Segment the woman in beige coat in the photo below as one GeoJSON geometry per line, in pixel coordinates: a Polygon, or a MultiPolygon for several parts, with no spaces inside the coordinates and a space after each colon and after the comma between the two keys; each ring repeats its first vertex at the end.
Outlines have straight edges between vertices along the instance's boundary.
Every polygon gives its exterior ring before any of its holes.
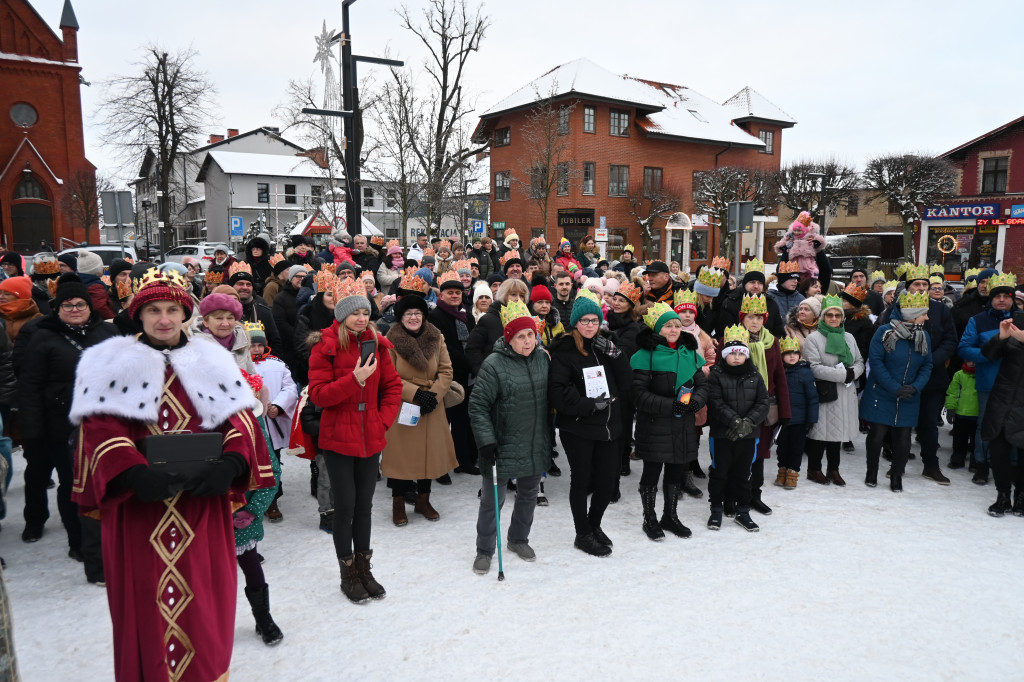
{"type": "Polygon", "coordinates": [[[443,337],[437,328],[427,321],[428,308],[424,297],[412,294],[402,296],[394,307],[395,321],[386,337],[394,346],[390,351],[394,365],[402,381],[403,412],[412,405],[419,408],[419,421],[413,425],[402,424],[401,414],[388,434],[387,444],[383,451],[381,467],[392,491],[394,524],[399,527],[408,524],[403,493],[414,484],[418,493],[414,511],[435,522],[440,516],[430,503],[431,481],[458,466],[454,446],[443,403],[453,378],[453,369],[443,337]]]}

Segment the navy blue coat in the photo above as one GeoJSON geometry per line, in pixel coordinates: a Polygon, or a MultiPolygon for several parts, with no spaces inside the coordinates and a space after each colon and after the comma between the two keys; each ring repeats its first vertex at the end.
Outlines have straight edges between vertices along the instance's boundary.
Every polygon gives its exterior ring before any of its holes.
{"type": "MultiPolygon", "coordinates": [[[[957,351],[958,338],[951,311],[946,305],[931,299],[929,306],[929,318],[925,325],[925,329],[929,335],[931,355],[933,370],[925,390],[940,390],[945,391],[949,383],[949,376],[945,369],[947,364],[957,351]]],[[[877,322],[880,326],[888,323],[891,315],[898,320],[903,320],[897,299],[894,305],[884,312],[877,322]]]]}
{"type": "Polygon", "coordinates": [[[791,414],[790,423],[795,424],[815,424],[818,420],[819,401],[813,373],[807,361],[801,360],[793,365],[785,365],[786,380],[788,385],[791,414]]]}
{"type": "Polygon", "coordinates": [[[883,335],[893,327],[884,323],[876,332],[871,342],[869,354],[870,371],[867,384],[860,403],[860,418],[868,422],[897,427],[912,427],[917,425],[922,390],[926,387],[933,372],[932,345],[929,337],[929,354],[923,355],[913,350],[913,341],[900,339],[892,352],[886,352],[882,342],[883,335]],[[911,398],[897,399],[896,393],[902,385],[912,385],[918,390],[911,398]]]}

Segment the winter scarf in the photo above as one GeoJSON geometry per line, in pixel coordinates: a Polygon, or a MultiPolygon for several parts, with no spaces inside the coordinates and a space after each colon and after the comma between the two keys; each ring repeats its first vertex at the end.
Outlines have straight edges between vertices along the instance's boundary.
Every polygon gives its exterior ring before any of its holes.
{"type": "Polygon", "coordinates": [[[748,346],[750,353],[750,358],[764,382],[766,389],[770,386],[767,371],[767,363],[765,349],[775,346],[775,338],[767,329],[762,328],[757,337],[751,334],[748,346]]]}
{"type": "Polygon", "coordinates": [[[462,309],[448,304],[443,301],[439,300],[437,304],[437,307],[455,319],[465,324],[467,320],[467,313],[462,309]]]}
{"type": "Polygon", "coordinates": [[[33,315],[39,311],[33,299],[28,299],[18,299],[6,303],[0,304],[0,316],[6,319],[17,319],[33,315]]]}
{"type": "Polygon", "coordinates": [[[683,325],[682,331],[689,333],[695,337],[699,343],[700,339],[700,334],[701,330],[696,321],[688,327],[683,325]]]}
{"type": "Polygon", "coordinates": [[[678,392],[679,388],[685,383],[691,380],[696,372],[704,363],[704,358],[693,349],[682,343],[674,350],[666,343],[660,343],[652,350],[640,349],[629,359],[632,370],[645,370],[659,372],[674,372],[676,377],[674,384],[674,390],[678,392]]]}
{"type": "Polygon", "coordinates": [[[929,351],[927,338],[922,324],[913,324],[897,320],[890,320],[891,329],[887,331],[883,334],[882,343],[887,353],[892,353],[896,346],[897,340],[913,340],[914,344],[914,350],[925,356],[929,351]]]}
{"type": "Polygon", "coordinates": [[[822,318],[818,323],[817,330],[827,338],[825,351],[838,356],[839,360],[847,367],[852,367],[854,363],[854,359],[845,340],[845,325],[841,325],[837,328],[829,326],[822,318]]]}

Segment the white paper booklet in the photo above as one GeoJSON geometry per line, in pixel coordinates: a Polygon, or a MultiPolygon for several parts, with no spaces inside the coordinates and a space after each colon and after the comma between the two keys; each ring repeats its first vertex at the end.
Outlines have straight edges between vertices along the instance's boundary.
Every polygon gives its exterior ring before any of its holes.
{"type": "Polygon", "coordinates": [[[402,425],[415,426],[420,419],[420,406],[407,402],[403,402],[399,416],[398,423],[402,425]]]}
{"type": "Polygon", "coordinates": [[[583,369],[583,375],[587,398],[596,398],[604,396],[610,396],[610,391],[605,372],[605,368],[600,365],[592,367],[587,367],[583,369]]]}

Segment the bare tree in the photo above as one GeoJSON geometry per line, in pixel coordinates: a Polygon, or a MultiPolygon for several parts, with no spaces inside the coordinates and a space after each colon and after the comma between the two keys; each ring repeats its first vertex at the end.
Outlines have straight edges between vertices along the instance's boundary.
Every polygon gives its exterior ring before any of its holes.
{"type": "Polygon", "coordinates": [[[915,222],[921,219],[921,207],[955,193],[957,176],[955,168],[944,159],[924,154],[897,154],[875,156],[868,161],[863,176],[865,186],[869,193],[868,203],[881,199],[892,203],[900,216],[903,225],[905,254],[914,262],[914,244],[913,231],[915,222]]]}
{"type": "Polygon", "coordinates": [[[793,218],[805,209],[820,222],[823,232],[827,234],[828,220],[837,216],[839,207],[847,204],[855,197],[860,186],[860,181],[855,168],[833,158],[818,161],[803,161],[790,164],[778,172],[780,195],[780,201],[793,212],[793,218]]]}
{"type": "Polygon", "coordinates": [[[775,209],[779,201],[779,181],[777,172],[767,170],[736,167],[724,167],[696,173],[694,179],[694,201],[697,212],[707,214],[710,223],[718,227],[720,236],[719,243],[719,255],[729,257],[733,250],[732,235],[728,231],[728,203],[738,201],[753,201],[754,215],[766,215],[775,209]]]}
{"type": "Polygon", "coordinates": [[[675,187],[663,185],[660,181],[646,180],[639,180],[632,183],[628,193],[629,211],[641,229],[642,239],[642,259],[657,258],[659,254],[652,253],[653,232],[656,220],[666,220],[677,210],[681,203],[681,192],[675,187]]]}
{"type": "Polygon", "coordinates": [[[546,233],[548,228],[549,206],[553,192],[561,195],[568,194],[571,187],[578,186],[583,172],[573,157],[573,148],[569,134],[569,125],[576,102],[555,103],[553,96],[558,92],[556,82],[547,96],[537,95],[537,102],[525,115],[525,121],[517,132],[522,138],[524,153],[518,161],[518,170],[510,179],[530,201],[538,206],[540,217],[539,225],[546,233]]]}
{"type": "Polygon", "coordinates": [[[424,69],[429,83],[428,91],[421,95],[417,118],[419,122],[413,141],[413,150],[421,169],[424,185],[423,198],[429,234],[440,225],[445,197],[451,195],[463,163],[487,147],[473,145],[463,129],[468,127],[471,108],[465,98],[463,82],[466,64],[471,54],[477,51],[491,21],[482,12],[481,6],[471,9],[467,0],[429,0],[419,19],[414,19],[407,5],[397,11],[402,26],[416,37],[429,52],[424,69]]]}
{"type": "Polygon", "coordinates": [[[139,164],[148,150],[152,150],[156,160],[158,190],[162,191],[164,200],[159,202],[158,217],[164,224],[163,244],[166,249],[173,244],[174,234],[170,203],[172,174],[177,159],[199,144],[211,121],[215,88],[205,72],[201,71],[196,64],[198,53],[192,48],[170,54],[154,44],[146,48],[142,59],[134,64],[134,73],[113,77],[104,83],[104,93],[98,112],[104,126],[103,143],[118,150],[126,164],[139,164]]]}
{"type": "Polygon", "coordinates": [[[87,170],[80,170],[73,173],[66,182],[67,191],[63,201],[63,208],[73,227],[80,227],[84,229],[86,242],[91,243],[91,230],[98,225],[102,216],[102,209],[99,199],[99,193],[105,191],[113,191],[115,187],[113,182],[106,177],[87,170]]]}

